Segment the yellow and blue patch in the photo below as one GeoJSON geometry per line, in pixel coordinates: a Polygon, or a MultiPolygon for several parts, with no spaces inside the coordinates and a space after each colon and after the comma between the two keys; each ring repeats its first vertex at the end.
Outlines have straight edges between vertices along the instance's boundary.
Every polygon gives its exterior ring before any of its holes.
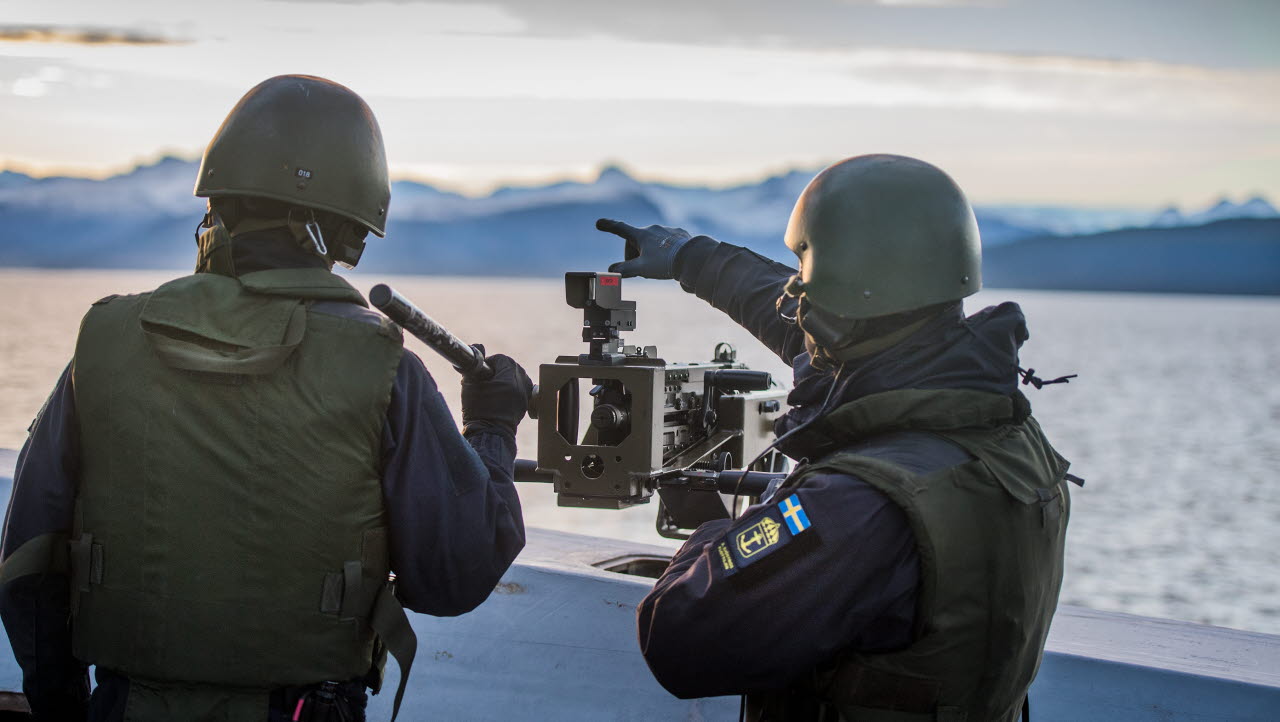
{"type": "Polygon", "coordinates": [[[799,534],[810,528],[811,524],[806,513],[801,504],[797,495],[793,494],[782,501],[779,506],[788,527],[793,535],[799,534]]]}
{"type": "Polygon", "coordinates": [[[813,527],[801,504],[798,496],[793,494],[778,504],[772,504],[735,524],[721,541],[716,544],[714,557],[727,577],[732,575],[783,548],[796,536],[813,527]]]}

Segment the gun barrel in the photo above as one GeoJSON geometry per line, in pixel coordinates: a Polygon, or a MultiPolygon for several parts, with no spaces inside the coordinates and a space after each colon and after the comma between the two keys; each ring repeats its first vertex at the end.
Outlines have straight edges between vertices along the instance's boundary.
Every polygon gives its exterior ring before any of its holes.
{"type": "MultiPolygon", "coordinates": [[[[787,473],[771,472],[747,471],[745,477],[740,469],[715,472],[715,483],[720,492],[728,494],[736,493],[751,496],[761,496],[772,482],[786,477],[787,473]]],[[[537,461],[528,459],[516,459],[514,466],[514,480],[518,482],[553,483],[555,479],[555,473],[537,470],[537,461]]]]}
{"type": "Polygon", "coordinates": [[[492,376],[493,372],[480,350],[466,343],[429,317],[406,298],[385,284],[378,284],[372,288],[369,294],[369,301],[399,326],[410,333],[446,359],[465,376],[483,379],[492,376]]]}
{"type": "Polygon", "coordinates": [[[555,479],[555,475],[550,472],[539,472],[537,469],[538,464],[535,460],[525,459],[515,459],[514,480],[520,482],[553,483],[555,479]]]}
{"type": "Polygon", "coordinates": [[[787,473],[750,471],[744,472],[739,470],[718,471],[717,486],[721,493],[751,496],[761,496],[773,481],[787,477],[787,473]]]}

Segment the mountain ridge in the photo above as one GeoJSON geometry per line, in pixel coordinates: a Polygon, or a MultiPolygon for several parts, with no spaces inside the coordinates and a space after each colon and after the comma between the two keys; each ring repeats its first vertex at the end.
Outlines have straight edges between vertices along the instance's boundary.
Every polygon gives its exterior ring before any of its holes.
{"type": "MultiPolygon", "coordinates": [[[[793,204],[813,174],[796,169],[755,182],[717,188],[640,181],[613,164],[604,167],[593,181],[563,180],[541,185],[505,186],[482,196],[468,196],[416,181],[394,182],[387,239],[372,238],[360,271],[438,274],[557,275],[567,266],[602,268],[619,257],[619,240],[593,230],[595,218],[615,217],[638,226],[659,222],[743,245],[776,259],[791,258],[781,239],[793,204]]],[[[1197,292],[1280,293],[1280,280],[1273,284],[1258,276],[1280,276],[1280,255],[1268,255],[1268,248],[1280,249],[1280,216],[1266,198],[1255,197],[1236,204],[1225,198],[1204,211],[1075,208],[1062,206],[977,205],[975,210],[986,251],[988,284],[1030,287],[1104,287],[1117,290],[1156,288],[1197,292]],[[1062,276],[1086,257],[1099,268],[1093,275],[1062,276]],[[1178,263],[1134,264],[1141,253],[1163,256],[1167,251],[1178,263]],[[1205,264],[1235,270],[1206,283],[1205,264]],[[1231,290],[1231,273],[1242,279],[1237,290],[1231,290]],[[1232,240],[1235,233],[1244,233],[1250,241],[1232,240]],[[1254,220],[1259,224],[1232,224],[1233,220],[1254,220]],[[1060,257],[1069,248],[1079,259],[1060,257]]],[[[0,265],[45,267],[170,268],[190,265],[191,249],[179,240],[189,236],[204,211],[204,200],[190,196],[197,163],[171,157],[103,180],[63,177],[35,178],[10,171],[0,172],[0,265]]]]}

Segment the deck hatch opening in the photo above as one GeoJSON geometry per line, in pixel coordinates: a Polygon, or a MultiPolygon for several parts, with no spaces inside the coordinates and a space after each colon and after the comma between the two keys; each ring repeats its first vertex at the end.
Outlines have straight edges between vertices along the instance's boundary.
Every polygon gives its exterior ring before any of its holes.
{"type": "Polygon", "coordinates": [[[631,554],[595,563],[591,565],[610,572],[654,579],[658,579],[666,569],[671,561],[670,557],[650,554],[631,554]]]}

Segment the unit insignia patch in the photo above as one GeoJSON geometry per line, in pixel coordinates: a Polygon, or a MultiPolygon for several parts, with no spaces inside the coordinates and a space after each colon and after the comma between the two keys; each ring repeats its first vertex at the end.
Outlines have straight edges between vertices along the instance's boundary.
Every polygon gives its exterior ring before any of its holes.
{"type": "Polygon", "coordinates": [[[730,529],[724,539],[715,545],[715,557],[725,575],[730,576],[783,548],[797,536],[812,527],[797,495],[791,494],[779,504],[771,504],[749,517],[741,520],[730,529]]]}
{"type": "Polygon", "coordinates": [[[739,554],[745,559],[752,557],[777,544],[779,540],[779,530],[781,525],[767,515],[759,521],[742,531],[737,532],[735,536],[735,545],[739,554]]]}

